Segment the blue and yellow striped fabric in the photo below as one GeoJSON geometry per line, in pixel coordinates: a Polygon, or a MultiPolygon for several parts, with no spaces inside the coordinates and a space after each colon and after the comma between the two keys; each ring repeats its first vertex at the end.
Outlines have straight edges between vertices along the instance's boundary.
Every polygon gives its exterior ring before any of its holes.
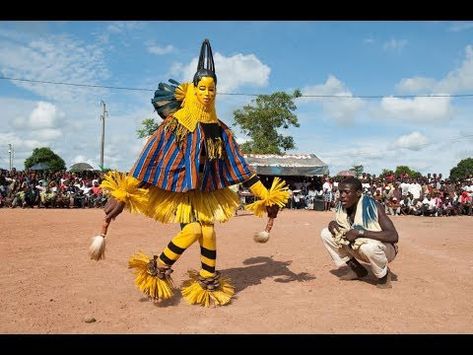
{"type": "Polygon", "coordinates": [[[231,131],[223,122],[219,121],[222,131],[222,139],[225,150],[224,158],[205,162],[203,169],[201,180],[198,179],[201,152],[203,148],[205,139],[203,130],[200,123],[194,131],[189,133],[181,145],[177,144],[175,136],[172,131],[164,129],[168,120],[175,119],[171,116],[164,120],[153,135],[148,140],[135,164],[130,172],[133,177],[162,189],[175,192],[184,192],[192,190],[213,191],[248,180],[254,173],[243,157],[231,131]]]}

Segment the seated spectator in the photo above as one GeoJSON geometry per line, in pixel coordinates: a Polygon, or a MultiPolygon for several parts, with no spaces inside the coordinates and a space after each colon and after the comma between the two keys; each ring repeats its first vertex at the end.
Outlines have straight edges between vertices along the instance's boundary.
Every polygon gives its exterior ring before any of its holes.
{"type": "Polygon", "coordinates": [[[388,208],[389,214],[394,216],[396,215],[400,215],[400,204],[397,198],[393,196],[389,201],[388,204],[388,208]]]}
{"type": "Polygon", "coordinates": [[[461,214],[467,215],[470,216],[472,215],[472,198],[468,192],[467,191],[463,191],[459,198],[460,210],[461,214]]]}
{"type": "Polygon", "coordinates": [[[433,216],[435,215],[437,211],[436,209],[434,200],[432,199],[430,194],[426,194],[426,196],[422,202],[423,206],[422,211],[424,216],[433,216]]]}
{"type": "Polygon", "coordinates": [[[400,214],[404,215],[408,215],[411,214],[412,210],[412,195],[409,193],[407,193],[401,201],[400,204],[400,214]]]}

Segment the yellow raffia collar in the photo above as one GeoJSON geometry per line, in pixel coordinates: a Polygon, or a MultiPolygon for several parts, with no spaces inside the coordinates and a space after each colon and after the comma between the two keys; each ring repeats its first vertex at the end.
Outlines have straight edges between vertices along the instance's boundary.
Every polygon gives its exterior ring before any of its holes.
{"type": "Polygon", "coordinates": [[[217,123],[218,121],[215,109],[215,104],[213,104],[209,107],[204,106],[198,101],[196,97],[194,85],[191,83],[187,83],[181,86],[186,89],[186,93],[185,98],[182,104],[183,107],[172,115],[178,120],[178,122],[191,132],[195,130],[198,122],[207,123],[217,123]]]}

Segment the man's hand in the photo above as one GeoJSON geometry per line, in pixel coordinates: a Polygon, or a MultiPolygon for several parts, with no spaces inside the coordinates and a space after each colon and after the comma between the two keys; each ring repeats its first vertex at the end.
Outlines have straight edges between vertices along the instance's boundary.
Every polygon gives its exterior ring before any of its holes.
{"type": "Polygon", "coordinates": [[[345,235],[345,239],[346,239],[351,242],[355,241],[357,238],[361,237],[360,233],[358,229],[350,229],[345,235]]]}
{"type": "Polygon", "coordinates": [[[340,231],[340,227],[337,222],[333,220],[329,223],[328,228],[330,232],[333,236],[340,231]]]}
{"type": "Polygon", "coordinates": [[[279,206],[275,204],[274,205],[266,207],[268,217],[273,219],[276,218],[279,210],[279,206]]]}
{"type": "Polygon", "coordinates": [[[106,215],[105,220],[109,221],[116,218],[123,210],[125,206],[125,203],[117,200],[114,198],[110,196],[105,206],[104,207],[104,211],[106,215]]]}

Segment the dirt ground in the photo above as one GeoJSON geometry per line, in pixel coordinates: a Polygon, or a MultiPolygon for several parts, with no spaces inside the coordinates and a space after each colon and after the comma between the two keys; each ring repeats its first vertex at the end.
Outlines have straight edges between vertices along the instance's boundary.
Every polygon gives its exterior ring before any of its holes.
{"type": "MultiPolygon", "coordinates": [[[[374,275],[359,281],[340,281],[319,236],[321,230],[334,216],[334,212],[297,211],[283,210],[276,220],[268,244],[256,244],[252,238],[254,232],[263,230],[266,221],[244,211],[227,223],[216,225],[218,248],[217,268],[233,280],[237,292],[231,304],[222,307],[208,308],[187,304],[178,291],[172,299],[157,306],[148,300],[134,287],[132,271],[127,268],[128,257],[138,250],[151,254],[158,254],[179,229],[178,225],[163,225],[141,216],[124,213],[109,227],[106,259],[98,262],[89,259],[87,253],[91,237],[99,233],[103,214],[99,209],[70,210],[20,209],[0,209],[0,333],[70,334],[163,333],[217,333],[221,334],[284,333],[324,334],[365,333],[473,333],[473,242],[473,217],[392,217],[400,236],[398,257],[389,265],[395,275],[392,289],[377,289],[374,284],[374,275]]],[[[185,280],[187,269],[200,267],[198,243],[189,248],[175,265],[174,280],[178,286],[185,280]]]]}

